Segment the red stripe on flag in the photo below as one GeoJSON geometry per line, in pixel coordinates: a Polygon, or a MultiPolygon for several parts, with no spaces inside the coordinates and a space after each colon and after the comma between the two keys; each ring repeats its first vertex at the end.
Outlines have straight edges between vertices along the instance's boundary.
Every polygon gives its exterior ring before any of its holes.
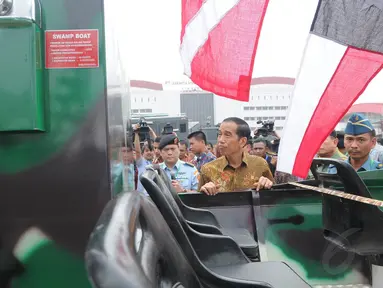
{"type": "Polygon", "coordinates": [[[252,76],[255,55],[262,25],[267,8],[269,0],[240,0],[238,4],[231,10],[227,13],[217,26],[210,33],[208,39],[205,43],[198,51],[191,64],[191,80],[203,89],[218,95],[241,101],[248,101],[252,76]]]}
{"type": "Polygon", "coordinates": [[[185,31],[187,24],[197,13],[200,9],[205,0],[182,0],[182,7],[181,18],[182,22],[181,35],[181,41],[182,41],[185,31]]]}
{"type": "Polygon", "coordinates": [[[383,67],[383,55],[381,54],[349,47],[346,51],[326,89],[322,96],[306,130],[296,157],[293,170],[293,175],[300,177],[306,177],[312,162],[307,159],[313,159],[319,148],[326,138],[336,126],[351,106],[363,92],[371,81],[379,72],[383,67]]]}

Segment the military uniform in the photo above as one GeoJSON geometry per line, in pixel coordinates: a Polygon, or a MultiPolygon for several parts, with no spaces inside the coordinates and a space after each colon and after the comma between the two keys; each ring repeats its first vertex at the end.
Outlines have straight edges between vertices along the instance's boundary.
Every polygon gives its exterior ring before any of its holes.
{"type": "MultiPolygon", "coordinates": [[[[165,162],[161,163],[160,166],[165,172],[169,178],[169,179],[178,181],[183,189],[185,190],[184,192],[192,190],[197,190],[198,186],[199,172],[193,164],[179,160],[172,168],[168,168],[165,162]]],[[[179,140],[176,135],[171,134],[166,136],[162,137],[159,145],[160,150],[164,149],[168,145],[178,145],[179,140]]]]}
{"type": "MultiPolygon", "coordinates": [[[[355,113],[350,118],[345,129],[345,139],[347,135],[356,136],[374,131],[374,128],[368,119],[359,114],[355,113]]],[[[357,172],[377,170],[383,168],[383,164],[374,160],[373,160],[370,155],[363,165],[359,168],[358,168],[357,172]]],[[[331,166],[331,172],[328,173],[336,173],[336,168],[331,166]]],[[[348,157],[347,162],[351,165],[350,157],[348,157]]]]}
{"type": "Polygon", "coordinates": [[[373,149],[372,149],[370,153],[370,157],[374,160],[382,163],[383,161],[383,146],[377,143],[373,149]]]}
{"type": "MultiPolygon", "coordinates": [[[[338,160],[345,161],[348,159],[347,156],[340,152],[338,148],[336,148],[336,150],[334,154],[329,158],[338,160]]],[[[322,165],[317,168],[318,173],[319,172],[330,173],[334,170],[334,166],[332,165],[322,165]]],[[[310,175],[308,179],[314,178],[310,170],[309,175],[310,175]],[[310,177],[311,176],[313,177],[310,177]]],[[[319,156],[318,158],[320,158],[319,156]]]]}
{"type": "Polygon", "coordinates": [[[253,156],[245,152],[243,158],[241,166],[235,169],[228,164],[227,158],[223,156],[202,166],[201,171],[199,185],[199,192],[203,185],[209,182],[213,182],[217,186],[219,192],[229,192],[245,190],[253,188],[255,183],[263,176],[274,182],[274,179],[267,163],[265,159],[257,156],[253,156]]]}
{"type": "MultiPolygon", "coordinates": [[[[383,164],[374,160],[370,157],[367,160],[357,171],[358,172],[370,171],[382,169],[383,168],[383,164]]],[[[350,160],[349,158],[347,161],[351,166],[350,160]]]]}
{"type": "Polygon", "coordinates": [[[176,165],[170,169],[168,168],[164,162],[160,164],[160,166],[165,172],[169,178],[170,179],[174,179],[178,181],[185,191],[186,190],[192,190],[196,191],[198,187],[198,179],[199,175],[198,171],[195,166],[190,163],[179,160],[180,161],[177,161],[176,165]]]}

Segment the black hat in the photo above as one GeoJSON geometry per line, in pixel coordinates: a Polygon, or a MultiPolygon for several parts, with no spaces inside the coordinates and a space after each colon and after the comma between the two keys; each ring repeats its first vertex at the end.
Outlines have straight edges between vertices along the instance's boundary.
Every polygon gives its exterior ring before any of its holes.
{"type": "Polygon", "coordinates": [[[354,113],[349,119],[347,125],[345,129],[345,134],[356,136],[374,131],[374,128],[369,120],[362,115],[360,114],[354,113]]]}
{"type": "Polygon", "coordinates": [[[337,138],[337,131],[335,130],[333,130],[329,136],[334,137],[332,138],[337,138]]]}
{"type": "Polygon", "coordinates": [[[159,148],[161,150],[167,146],[168,145],[178,145],[179,141],[178,137],[176,135],[172,134],[167,134],[169,135],[162,136],[160,141],[159,148]]]}

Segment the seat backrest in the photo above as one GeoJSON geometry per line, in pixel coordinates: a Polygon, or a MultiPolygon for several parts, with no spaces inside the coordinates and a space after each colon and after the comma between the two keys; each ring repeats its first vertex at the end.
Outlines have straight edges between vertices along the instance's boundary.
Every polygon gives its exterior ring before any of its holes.
{"type": "Polygon", "coordinates": [[[346,162],[334,159],[326,159],[316,158],[312,161],[311,172],[312,170],[316,179],[323,183],[324,186],[339,185],[339,184],[344,186],[344,191],[348,193],[365,197],[371,198],[371,195],[368,189],[355,170],[346,162]],[[317,171],[317,167],[322,165],[331,165],[335,167],[337,172],[336,174],[325,173],[317,171]]]}
{"type": "MultiPolygon", "coordinates": [[[[140,179],[142,184],[163,216],[165,220],[169,225],[176,239],[180,245],[188,260],[192,262],[197,265],[200,265],[198,258],[186,233],[186,221],[181,214],[181,216],[177,216],[177,209],[173,209],[166,195],[161,187],[163,188],[164,182],[160,179],[158,175],[153,169],[148,169],[142,174],[140,179]]],[[[172,199],[173,203],[175,201],[172,199]]]]}
{"type": "Polygon", "coordinates": [[[209,279],[211,277],[210,273],[200,260],[197,253],[192,244],[191,239],[189,239],[191,229],[187,224],[185,219],[177,217],[176,212],[172,208],[161,188],[164,184],[157,173],[152,169],[147,169],[141,176],[141,182],[144,187],[168,224],[176,239],[190,263],[200,277],[209,279]],[[161,185],[157,185],[158,182],[161,185]]]}
{"type": "Polygon", "coordinates": [[[153,169],[155,169],[165,184],[168,189],[170,193],[170,196],[172,196],[175,202],[178,206],[181,210],[182,209],[184,205],[178,194],[175,190],[173,186],[172,187],[171,182],[170,180],[164,171],[165,170],[160,169],[159,165],[153,165],[153,169]]]}
{"type": "Polygon", "coordinates": [[[147,166],[147,170],[151,171],[147,176],[154,181],[155,184],[159,187],[162,192],[162,194],[166,199],[170,206],[173,210],[176,216],[185,230],[185,225],[187,225],[186,220],[184,217],[179,205],[177,203],[175,199],[177,199],[178,197],[179,202],[180,200],[177,194],[177,197],[173,197],[171,190],[175,192],[173,187],[171,185],[169,180],[168,182],[168,177],[162,169],[160,169],[158,165],[147,166]]]}
{"type": "Polygon", "coordinates": [[[198,278],[191,267],[159,211],[149,199],[135,192],[129,192],[110,202],[104,210],[89,240],[85,256],[88,273],[94,287],[106,288],[139,288],[162,287],[166,288],[185,287],[202,287],[198,278]]]}
{"type": "Polygon", "coordinates": [[[179,220],[162,190],[166,186],[155,170],[147,166],[147,170],[142,174],[140,179],[142,184],[161,213],[168,224],[175,238],[179,244],[190,263],[198,275],[200,280],[207,284],[210,287],[218,287],[222,288],[235,287],[270,287],[267,283],[261,282],[227,278],[216,274],[206,267],[213,263],[223,266],[226,265],[247,264],[249,261],[237,245],[231,238],[221,235],[216,235],[202,234],[190,228],[183,217],[179,220]]]}

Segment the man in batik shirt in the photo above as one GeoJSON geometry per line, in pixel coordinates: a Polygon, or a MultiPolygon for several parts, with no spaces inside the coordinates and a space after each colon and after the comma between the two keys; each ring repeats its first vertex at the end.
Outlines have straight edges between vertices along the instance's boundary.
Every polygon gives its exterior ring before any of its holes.
{"type": "Polygon", "coordinates": [[[203,192],[208,195],[214,195],[220,192],[226,192],[241,191],[254,188],[258,190],[271,188],[274,180],[266,160],[260,157],[250,155],[245,151],[251,131],[249,126],[243,119],[232,117],[224,120],[220,125],[218,137],[218,147],[223,156],[201,167],[201,171],[199,185],[199,191],[203,192]]]}

